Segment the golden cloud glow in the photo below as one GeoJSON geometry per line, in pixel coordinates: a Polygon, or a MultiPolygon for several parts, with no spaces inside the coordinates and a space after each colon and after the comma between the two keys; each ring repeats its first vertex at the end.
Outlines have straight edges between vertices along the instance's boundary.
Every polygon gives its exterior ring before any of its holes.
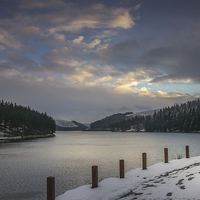
{"type": "Polygon", "coordinates": [[[65,35],[61,34],[57,34],[57,32],[54,36],[55,39],[60,41],[63,42],[65,41],[65,35]]]}
{"type": "Polygon", "coordinates": [[[72,42],[75,44],[79,44],[83,41],[84,37],[83,36],[79,36],[79,37],[73,40],[72,42]]]}
{"type": "Polygon", "coordinates": [[[132,19],[129,13],[127,12],[123,13],[125,14],[119,16],[114,20],[112,21],[111,25],[114,27],[120,27],[126,29],[128,29],[135,25],[135,23],[132,19]]]}
{"type": "Polygon", "coordinates": [[[66,10],[67,10],[71,7],[73,7],[73,9],[76,16],[76,18],[71,18],[71,16],[66,14],[69,12],[65,12],[66,17],[65,18],[58,16],[60,17],[54,17],[54,21],[55,19],[56,18],[61,19],[62,25],[55,27],[50,28],[49,31],[51,34],[55,34],[56,32],[63,31],[76,31],[80,30],[85,27],[92,28],[98,28],[102,27],[109,28],[113,28],[120,27],[126,29],[130,28],[135,25],[134,18],[129,14],[130,10],[131,9],[119,8],[113,8],[110,10],[109,8],[102,4],[94,4],[90,7],[86,7],[81,9],[77,9],[77,7],[75,7],[74,8],[72,3],[68,8],[66,3],[66,10]],[[63,25],[64,20],[65,21],[65,25],[63,25]]]}
{"type": "Polygon", "coordinates": [[[92,41],[92,42],[88,44],[84,42],[83,43],[84,37],[83,36],[79,36],[79,37],[73,40],[72,41],[73,44],[76,45],[77,45],[82,48],[87,48],[91,49],[95,47],[99,44],[100,44],[101,40],[100,39],[96,39],[92,41]]]}
{"type": "Polygon", "coordinates": [[[113,79],[109,74],[108,76],[102,77],[95,80],[95,84],[100,84],[101,83],[106,84],[110,84],[110,86],[113,80],[113,79]]]}
{"type": "Polygon", "coordinates": [[[179,79],[177,80],[169,79],[165,82],[174,83],[181,83],[179,82],[184,83],[190,83],[195,82],[191,79],[188,78],[184,79],[179,79]]]}

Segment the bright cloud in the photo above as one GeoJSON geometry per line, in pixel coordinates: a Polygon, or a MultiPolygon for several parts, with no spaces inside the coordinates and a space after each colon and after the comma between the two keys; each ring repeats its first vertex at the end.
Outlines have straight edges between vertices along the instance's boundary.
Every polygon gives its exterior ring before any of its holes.
{"type": "Polygon", "coordinates": [[[80,47],[81,48],[86,48],[93,49],[94,48],[101,43],[101,40],[100,39],[96,39],[92,41],[92,42],[88,44],[84,42],[83,43],[84,37],[83,36],[79,36],[79,37],[73,40],[72,39],[72,44],[80,47]]]}
{"type": "Polygon", "coordinates": [[[133,103],[140,108],[154,108],[170,105],[174,103],[190,100],[199,96],[199,85],[200,79],[199,72],[200,55],[199,57],[200,47],[199,22],[200,16],[198,8],[199,4],[197,0],[192,4],[185,2],[181,8],[175,1],[162,1],[156,0],[156,4],[152,5],[151,1],[145,0],[137,4],[133,1],[101,1],[101,4],[95,1],[34,0],[19,0],[12,4],[13,0],[8,0],[7,3],[1,0],[0,7],[0,73],[1,77],[0,82],[2,99],[20,102],[34,105],[39,109],[48,108],[52,114],[63,116],[69,112],[68,116],[74,116],[77,112],[77,118],[85,119],[86,114],[90,120],[89,113],[93,113],[95,118],[102,117],[121,108],[134,108],[133,103]],[[34,98],[30,98],[33,93],[37,94],[38,102],[36,106],[34,98]],[[59,106],[53,109],[54,101],[59,101],[59,106]]]}
{"type": "Polygon", "coordinates": [[[130,28],[135,25],[135,23],[132,19],[129,13],[127,12],[123,13],[123,14],[118,16],[116,19],[112,20],[111,25],[116,28],[117,27],[125,28],[126,29],[130,28]]]}
{"type": "Polygon", "coordinates": [[[135,21],[134,23],[135,18],[131,16],[130,11],[130,9],[120,8],[113,8],[111,9],[102,4],[92,4],[92,5],[88,7],[84,7],[80,8],[71,4],[65,4],[64,6],[66,10],[69,10],[69,12],[66,11],[66,20],[64,21],[61,20],[62,24],[65,23],[65,25],[61,25],[56,27],[54,27],[49,30],[51,34],[61,31],[77,31],[86,27],[91,28],[114,28],[119,27],[127,29],[130,28],[135,25],[135,21]],[[73,10],[76,17],[72,18],[71,14],[71,10],[73,10]]]}

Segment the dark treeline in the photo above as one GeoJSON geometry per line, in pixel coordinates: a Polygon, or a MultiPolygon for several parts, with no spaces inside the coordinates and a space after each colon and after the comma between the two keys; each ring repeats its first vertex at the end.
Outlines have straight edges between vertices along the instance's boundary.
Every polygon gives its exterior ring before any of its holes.
{"type": "Polygon", "coordinates": [[[144,129],[145,119],[145,117],[143,116],[135,116],[134,118],[126,120],[121,121],[117,123],[113,123],[110,128],[111,131],[124,131],[128,130],[133,129],[136,131],[140,131],[144,129]]]}
{"type": "Polygon", "coordinates": [[[120,113],[114,114],[110,116],[104,118],[100,120],[94,122],[90,124],[90,129],[93,130],[110,130],[110,129],[112,125],[113,124],[118,122],[123,121],[125,120],[125,116],[129,114],[132,114],[132,112],[128,112],[126,113],[120,113]]]}
{"type": "Polygon", "coordinates": [[[115,123],[111,125],[111,131],[120,130],[124,131],[132,128],[136,131],[140,131],[143,129],[149,132],[156,132],[154,131],[161,132],[199,132],[200,130],[200,100],[198,99],[199,100],[192,101],[179,105],[175,105],[171,107],[168,107],[161,109],[153,114],[154,115],[142,116],[135,116],[134,118],[115,123]]]}
{"type": "Polygon", "coordinates": [[[179,105],[175,105],[171,107],[161,109],[159,112],[154,113],[154,114],[155,115],[146,117],[145,123],[145,127],[146,131],[150,131],[171,132],[175,131],[180,132],[199,132],[200,130],[200,100],[198,99],[199,100],[192,101],[179,105]]]}
{"type": "Polygon", "coordinates": [[[7,133],[14,136],[38,135],[54,134],[55,130],[55,122],[52,117],[46,115],[48,114],[44,113],[38,113],[40,112],[34,110],[29,107],[25,107],[8,102],[4,102],[4,100],[0,101],[0,131],[7,133]]]}

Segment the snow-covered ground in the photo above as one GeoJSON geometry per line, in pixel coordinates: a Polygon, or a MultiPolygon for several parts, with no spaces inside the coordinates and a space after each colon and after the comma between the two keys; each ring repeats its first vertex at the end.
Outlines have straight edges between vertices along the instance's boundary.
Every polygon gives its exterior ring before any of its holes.
{"type": "Polygon", "coordinates": [[[158,163],[143,170],[140,168],[132,170],[126,173],[124,179],[116,178],[109,178],[99,182],[99,187],[91,189],[91,185],[85,185],[73,190],[70,190],[63,194],[57,197],[56,200],[115,200],[120,199],[124,200],[139,199],[200,199],[200,156],[196,157],[186,158],[170,161],[167,163],[158,163]]]}

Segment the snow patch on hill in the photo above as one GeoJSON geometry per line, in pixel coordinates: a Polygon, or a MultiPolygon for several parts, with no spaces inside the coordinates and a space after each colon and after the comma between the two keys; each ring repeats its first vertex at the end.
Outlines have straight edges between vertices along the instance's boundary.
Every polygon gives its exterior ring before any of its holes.
{"type": "Polygon", "coordinates": [[[161,109],[154,109],[156,110],[151,110],[139,112],[132,114],[126,115],[125,118],[127,119],[134,118],[136,116],[144,116],[153,115],[154,113],[159,111],[161,109]]]}
{"type": "Polygon", "coordinates": [[[68,128],[79,127],[77,125],[70,121],[63,120],[57,119],[55,119],[56,125],[60,127],[63,127],[66,128],[64,127],[68,128]]]}

